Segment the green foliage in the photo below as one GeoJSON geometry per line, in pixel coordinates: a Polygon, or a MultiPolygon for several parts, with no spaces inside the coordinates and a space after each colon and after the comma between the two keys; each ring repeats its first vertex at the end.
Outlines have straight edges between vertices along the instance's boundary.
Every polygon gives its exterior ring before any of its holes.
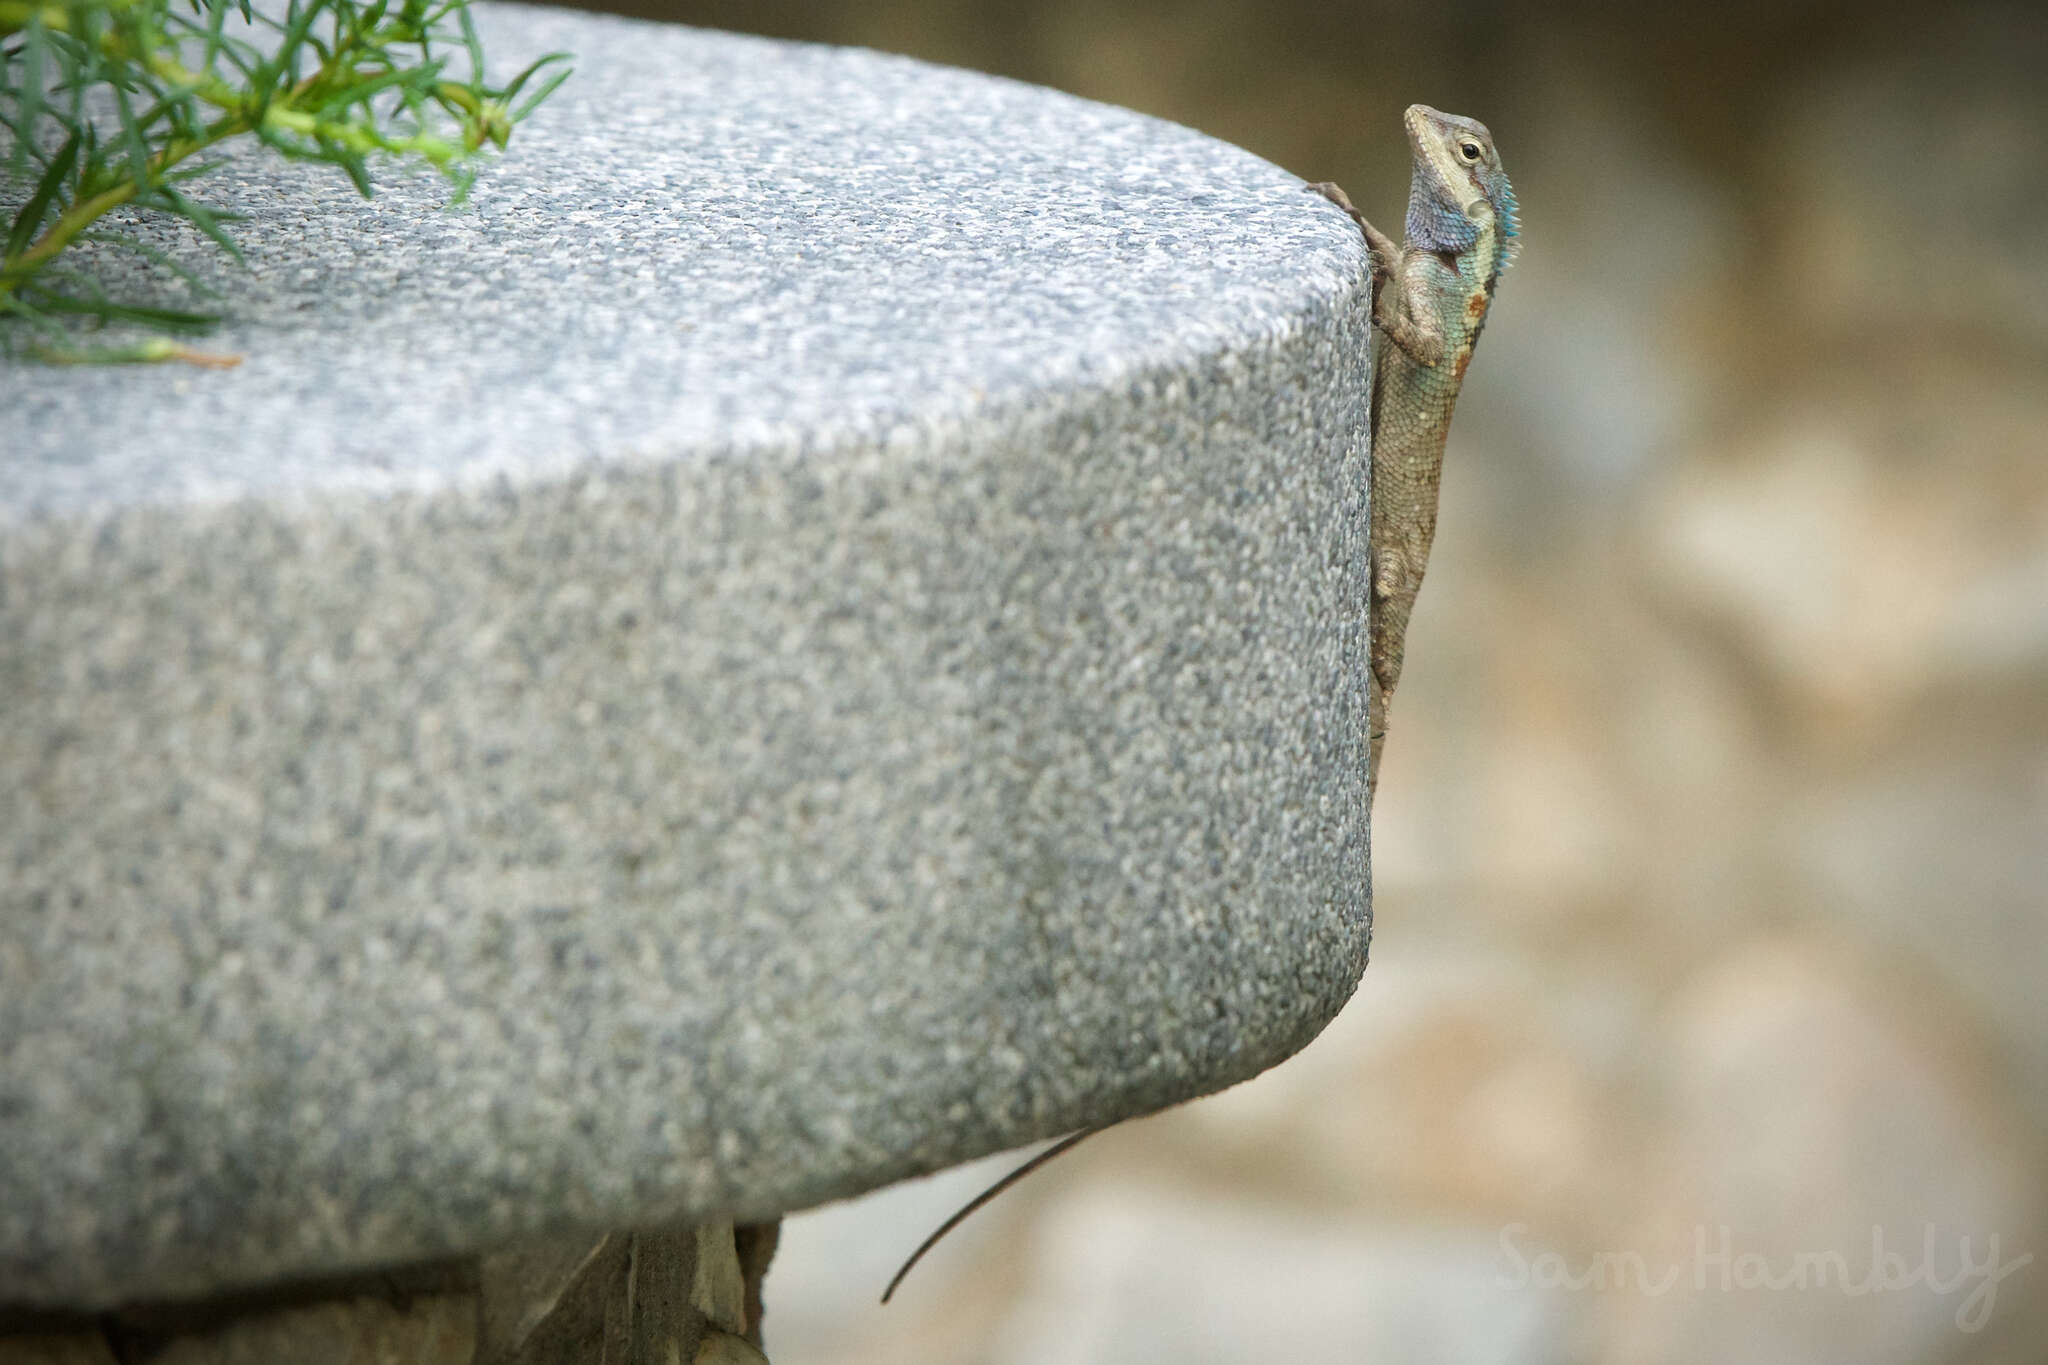
{"type": "Polygon", "coordinates": [[[201,359],[159,336],[135,346],[80,352],[65,319],[137,323],[161,332],[199,331],[219,320],[209,313],[118,302],[87,273],[67,267],[61,253],[78,241],[138,253],[206,297],[201,282],[144,243],[95,225],[122,205],[176,215],[240,260],[226,215],[190,196],[190,183],[223,163],[220,147],[249,135],[293,158],[333,164],[369,196],[368,162],[376,154],[424,161],[449,177],[456,202],[466,194],[481,150],[505,145],[512,130],[569,75],[566,54],[544,56],[500,87],[486,83],[482,48],[464,0],[289,0],[280,5],[238,0],[0,0],[0,221],[0,345],[25,332],[50,359],[201,359]]]}

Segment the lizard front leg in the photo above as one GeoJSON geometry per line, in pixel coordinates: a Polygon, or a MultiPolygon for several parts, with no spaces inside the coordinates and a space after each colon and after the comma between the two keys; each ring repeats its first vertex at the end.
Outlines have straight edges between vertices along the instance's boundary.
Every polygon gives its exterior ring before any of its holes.
{"type": "Polygon", "coordinates": [[[1329,200],[1352,219],[1366,239],[1376,284],[1372,320],[1416,365],[1434,369],[1441,361],[1446,345],[1439,329],[1428,325],[1435,320],[1434,310],[1428,306],[1427,283],[1418,270],[1410,270],[1407,252],[1369,221],[1335,182],[1318,182],[1305,187],[1329,200]],[[1401,286],[1398,296],[1383,286],[1397,280],[1401,286]]]}
{"type": "Polygon", "coordinates": [[[1319,182],[1305,186],[1308,190],[1320,194],[1345,212],[1359,228],[1366,241],[1376,285],[1391,277],[1401,258],[1401,247],[1369,222],[1340,186],[1332,182],[1319,182]]]}
{"type": "Polygon", "coordinates": [[[1408,359],[1421,368],[1434,369],[1440,364],[1447,349],[1442,320],[1432,302],[1430,284],[1426,274],[1428,259],[1402,251],[1392,282],[1399,285],[1398,289],[1382,288],[1375,297],[1373,322],[1408,359]]]}

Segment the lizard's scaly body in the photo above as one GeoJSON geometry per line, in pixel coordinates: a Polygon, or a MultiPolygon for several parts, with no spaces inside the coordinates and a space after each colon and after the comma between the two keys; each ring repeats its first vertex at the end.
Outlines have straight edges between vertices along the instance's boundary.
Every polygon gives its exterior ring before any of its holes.
{"type": "MultiPolygon", "coordinates": [[[[1369,792],[1376,787],[1388,702],[1401,672],[1405,634],[1433,541],[1445,438],[1457,396],[1500,274],[1512,253],[1517,220],[1514,197],[1485,127],[1417,104],[1405,114],[1414,167],[1404,246],[1397,246],[1369,223],[1335,184],[1310,185],[1347,211],[1364,233],[1373,258],[1374,388],[1370,404],[1372,435],[1370,544],[1372,559],[1369,706],[1370,744],[1369,792]]],[[[885,1304],[914,1265],[956,1225],[1017,1181],[1098,1131],[1099,1127],[1071,1134],[1011,1172],[948,1218],[903,1264],[882,1295],[885,1304]]]]}
{"type": "Polygon", "coordinates": [[[1352,216],[1368,239],[1376,279],[1370,535],[1372,566],[1369,789],[1375,789],[1387,724],[1387,709],[1402,671],[1406,633],[1433,543],[1444,448],[1453,409],[1501,273],[1512,254],[1517,226],[1515,200],[1487,130],[1475,121],[1412,105],[1405,120],[1414,160],[1405,245],[1397,246],[1368,222],[1336,185],[1313,185],[1352,216]]]}

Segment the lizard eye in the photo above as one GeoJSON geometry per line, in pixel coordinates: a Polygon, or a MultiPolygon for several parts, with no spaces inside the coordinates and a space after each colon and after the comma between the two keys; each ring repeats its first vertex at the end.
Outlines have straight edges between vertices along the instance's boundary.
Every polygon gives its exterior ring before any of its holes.
{"type": "Polygon", "coordinates": [[[1480,158],[1482,149],[1477,143],[1469,140],[1461,143],[1459,150],[1462,157],[1468,162],[1476,163],[1480,158]]]}

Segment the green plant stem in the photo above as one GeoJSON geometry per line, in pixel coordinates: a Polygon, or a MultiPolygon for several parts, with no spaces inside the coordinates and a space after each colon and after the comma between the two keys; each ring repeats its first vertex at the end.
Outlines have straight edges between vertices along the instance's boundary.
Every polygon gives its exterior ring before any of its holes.
{"type": "MultiPolygon", "coordinates": [[[[144,185],[157,183],[173,166],[226,139],[254,130],[258,122],[241,106],[246,103],[217,93],[226,87],[205,80],[160,54],[150,62],[153,69],[228,113],[208,127],[206,138],[173,140],[149,159],[142,176],[132,177],[77,202],[54,221],[37,240],[0,268],[0,297],[12,291],[100,217],[132,198],[144,185]]],[[[271,101],[263,110],[261,123],[309,136],[323,134],[361,151],[415,152],[439,166],[459,155],[453,144],[424,134],[405,139],[382,138],[367,128],[322,123],[316,116],[291,107],[320,81],[318,75],[304,79],[283,97],[271,101]]]]}
{"type": "Polygon", "coordinates": [[[83,319],[184,331],[219,321],[207,312],[115,300],[86,272],[67,270],[59,259],[69,247],[96,240],[148,257],[202,295],[210,292],[195,275],[140,240],[95,230],[101,218],[124,205],[182,218],[239,261],[240,253],[215,212],[186,194],[182,184],[221,163],[202,154],[249,133],[288,157],[336,166],[368,197],[370,160],[378,154],[419,158],[449,177],[459,203],[473,180],[472,157],[487,145],[505,147],[512,130],[568,77],[566,53],[548,54],[500,85],[486,84],[482,46],[462,0],[294,0],[282,18],[257,15],[236,0],[0,0],[0,39],[27,32],[0,60],[0,112],[16,141],[9,173],[17,179],[35,169],[29,194],[0,221],[0,349],[12,350],[16,326],[35,338],[34,351],[52,360],[176,359],[205,364],[215,359],[168,342],[79,350],[65,343],[65,326],[83,319]],[[449,55],[458,49],[467,55],[467,79],[449,70],[449,55]],[[278,39],[267,46],[248,41],[266,31],[278,39]],[[109,99],[87,105],[89,90],[103,90],[109,99]]]}
{"type": "MultiPolygon", "coordinates": [[[[5,265],[0,273],[0,296],[11,292],[97,219],[134,196],[139,187],[132,177],[78,202],[65,212],[33,243],[5,265]]],[[[148,174],[153,180],[180,162],[227,136],[248,130],[248,124],[233,126],[205,141],[189,140],[171,143],[150,159],[148,174]]]]}
{"type": "Polygon", "coordinates": [[[54,31],[69,31],[68,13],[58,6],[19,3],[19,0],[0,0],[0,31],[10,32],[17,31],[39,21],[45,27],[54,31]]]}

